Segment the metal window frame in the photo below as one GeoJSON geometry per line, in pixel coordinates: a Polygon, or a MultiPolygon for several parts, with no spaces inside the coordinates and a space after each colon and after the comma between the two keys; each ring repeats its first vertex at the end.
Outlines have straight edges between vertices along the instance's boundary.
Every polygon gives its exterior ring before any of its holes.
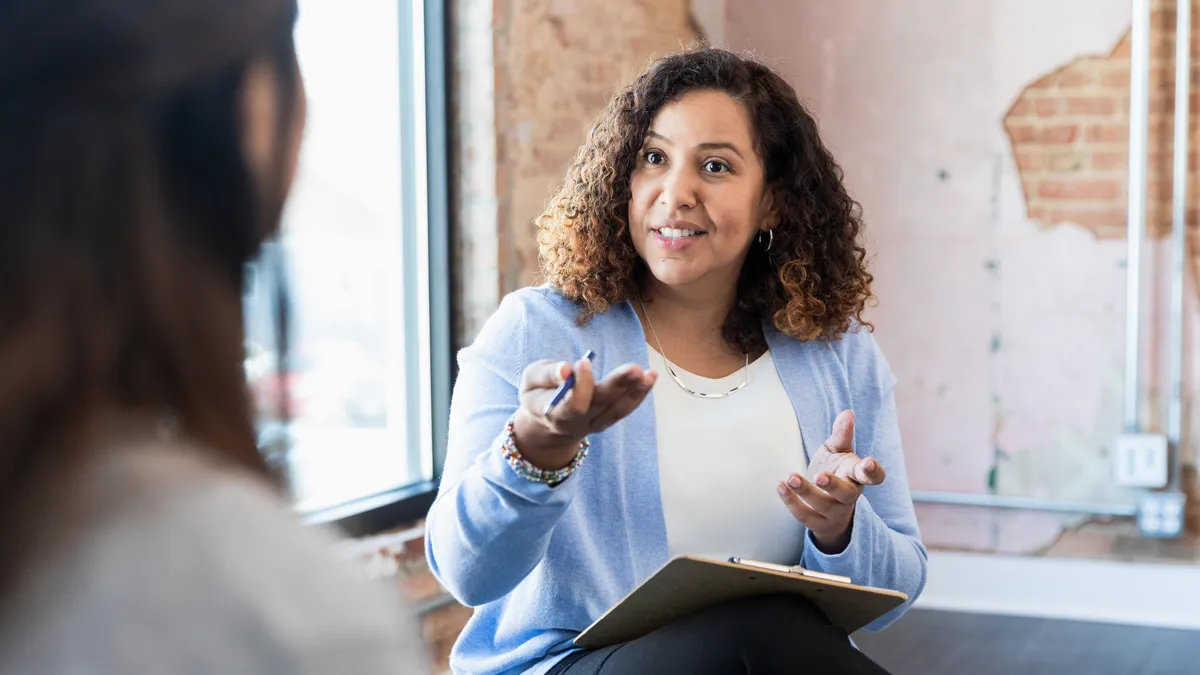
{"type": "Polygon", "coordinates": [[[431,478],[340,505],[301,514],[305,524],[333,526],[347,536],[360,537],[399,527],[425,517],[436,493],[445,457],[450,395],[453,378],[452,341],[452,257],[448,200],[449,171],[448,120],[448,14],[445,0],[424,0],[416,4],[401,3],[400,36],[415,36],[417,44],[400,46],[400,96],[417,103],[417,113],[400,118],[401,161],[424,170],[402,172],[402,246],[405,304],[405,372],[421,374],[406,381],[410,421],[406,446],[414,472],[431,478]]]}

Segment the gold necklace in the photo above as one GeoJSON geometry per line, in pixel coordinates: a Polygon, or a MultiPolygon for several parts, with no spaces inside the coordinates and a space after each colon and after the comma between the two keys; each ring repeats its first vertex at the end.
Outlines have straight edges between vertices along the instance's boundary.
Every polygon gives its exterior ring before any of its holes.
{"type": "Polygon", "coordinates": [[[664,361],[667,371],[678,386],[687,393],[695,397],[705,399],[721,399],[732,395],[747,386],[750,382],[749,361],[749,353],[745,354],[744,378],[742,382],[728,391],[720,393],[712,393],[700,392],[692,389],[682,382],[667,357],[639,293],[637,299],[647,323],[655,340],[658,350],[664,361]]]}

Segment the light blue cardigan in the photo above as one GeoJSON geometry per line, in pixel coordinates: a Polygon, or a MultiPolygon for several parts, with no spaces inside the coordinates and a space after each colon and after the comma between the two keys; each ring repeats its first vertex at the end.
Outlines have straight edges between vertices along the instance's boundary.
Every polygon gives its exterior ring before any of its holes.
{"type": "MultiPolygon", "coordinates": [[[[669,559],[659,485],[655,416],[652,396],[622,422],[592,438],[591,452],[577,473],[555,489],[518,477],[503,460],[499,447],[505,425],[518,407],[518,387],[524,366],[538,359],[575,361],[589,348],[595,351],[594,367],[598,377],[629,361],[649,367],[646,337],[631,304],[617,305],[582,328],[577,323],[577,307],[549,288],[526,288],[507,296],[473,343],[459,354],[460,370],[450,411],[449,446],[440,492],[427,517],[426,555],[435,576],[460,602],[477,608],[452,651],[453,672],[480,675],[545,672],[570,649],[572,638],[669,559]]],[[[926,552],[920,540],[904,464],[892,392],[895,379],[868,331],[849,332],[840,341],[800,343],[767,326],[766,339],[796,414],[806,448],[818,448],[828,436],[837,413],[848,408],[856,413],[856,452],[877,458],[889,474],[883,486],[867,487],[855,510],[850,547],[838,555],[824,555],[808,540],[801,563],[809,568],[848,576],[856,583],[898,590],[915,600],[926,579],[926,552]]],[[[900,617],[908,603],[867,627],[876,631],[900,617]]],[[[737,448],[729,448],[730,461],[738,461],[737,448]]]]}

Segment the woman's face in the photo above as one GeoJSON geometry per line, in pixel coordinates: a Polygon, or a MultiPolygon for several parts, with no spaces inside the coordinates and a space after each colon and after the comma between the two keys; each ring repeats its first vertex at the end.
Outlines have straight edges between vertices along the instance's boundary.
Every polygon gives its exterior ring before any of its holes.
{"type": "Polygon", "coordinates": [[[747,110],[727,94],[715,91],[694,91],[663,107],[651,123],[631,179],[631,195],[628,218],[634,246],[657,281],[676,288],[701,284],[706,288],[734,288],[744,260],[759,231],[770,227],[770,200],[765,191],[762,161],[757,156],[747,110]]]}

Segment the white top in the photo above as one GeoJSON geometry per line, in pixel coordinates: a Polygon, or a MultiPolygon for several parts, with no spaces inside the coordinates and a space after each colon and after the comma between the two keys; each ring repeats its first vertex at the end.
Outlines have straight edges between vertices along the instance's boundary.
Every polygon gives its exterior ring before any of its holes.
{"type": "MultiPolygon", "coordinates": [[[[789,512],[776,492],[777,484],[793,473],[806,474],[806,456],[797,418],[769,351],[750,365],[750,383],[740,391],[721,399],[702,399],[685,392],[668,373],[662,355],[650,347],[650,366],[660,373],[654,391],[662,498],[670,556],[687,555],[723,560],[733,556],[786,565],[799,564],[803,550],[805,529],[789,512]]],[[[700,393],[726,392],[744,381],[744,369],[717,380],[697,376],[674,366],[674,370],[686,386],[700,393]]]]}

